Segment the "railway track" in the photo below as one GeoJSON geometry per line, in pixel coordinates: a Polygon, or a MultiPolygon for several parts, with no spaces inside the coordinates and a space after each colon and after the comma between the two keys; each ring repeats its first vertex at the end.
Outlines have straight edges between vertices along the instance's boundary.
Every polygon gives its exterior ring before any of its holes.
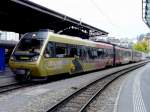
{"type": "Polygon", "coordinates": [[[24,82],[15,82],[7,85],[1,86],[0,87],[0,94],[2,94],[6,92],[8,92],[19,89],[32,86],[36,86],[48,83],[46,81],[45,83],[42,79],[41,82],[39,79],[38,81],[34,81],[24,82]]]}
{"type": "Polygon", "coordinates": [[[0,94],[11,91],[16,90],[21,88],[26,87],[33,85],[34,84],[28,83],[24,84],[26,83],[23,84],[17,83],[18,82],[14,83],[4,86],[0,86],[0,94]]]}
{"type": "Polygon", "coordinates": [[[120,76],[125,74],[138,68],[141,67],[147,63],[143,63],[129,68],[128,68],[112,73],[102,78],[98,79],[95,81],[79,89],[75,92],[69,96],[65,98],[61,101],[51,107],[50,108],[47,112],[81,112],[86,111],[86,110],[88,106],[93,100],[94,99],[101,93],[101,91],[105,89],[109,84],[120,76]]]}

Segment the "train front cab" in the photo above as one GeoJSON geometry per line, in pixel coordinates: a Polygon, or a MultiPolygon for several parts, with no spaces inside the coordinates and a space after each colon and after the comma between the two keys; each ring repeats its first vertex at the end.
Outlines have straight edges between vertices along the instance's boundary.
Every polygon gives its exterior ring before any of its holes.
{"type": "Polygon", "coordinates": [[[42,54],[44,49],[45,43],[48,37],[48,32],[46,31],[40,31],[42,32],[37,32],[27,33],[23,36],[17,45],[14,49],[14,50],[11,56],[9,61],[9,65],[12,71],[16,74],[16,78],[23,79],[27,80],[26,79],[30,78],[30,76],[36,76],[40,74],[41,75],[45,74],[46,73],[45,70],[39,69],[44,67],[41,64],[42,54]]]}

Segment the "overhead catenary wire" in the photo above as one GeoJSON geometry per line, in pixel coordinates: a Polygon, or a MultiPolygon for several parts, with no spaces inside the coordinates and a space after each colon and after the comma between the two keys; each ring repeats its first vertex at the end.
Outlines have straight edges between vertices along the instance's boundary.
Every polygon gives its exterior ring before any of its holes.
{"type": "Polygon", "coordinates": [[[89,0],[95,8],[96,8],[100,15],[101,17],[103,15],[108,22],[110,24],[114,27],[118,29],[120,28],[118,25],[114,24],[108,15],[100,8],[94,0],[89,0]]]}

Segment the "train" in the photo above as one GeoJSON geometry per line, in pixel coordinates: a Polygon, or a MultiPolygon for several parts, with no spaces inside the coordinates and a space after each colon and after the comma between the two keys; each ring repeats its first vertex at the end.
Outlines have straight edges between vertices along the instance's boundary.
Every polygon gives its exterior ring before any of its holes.
{"type": "Polygon", "coordinates": [[[9,60],[9,65],[14,74],[16,74],[16,78],[19,80],[29,80],[33,78],[44,78],[55,75],[62,74],[66,73],[72,75],[78,73],[96,70],[104,68],[110,66],[116,66],[129,63],[141,61],[142,54],[139,52],[131,49],[120,47],[116,45],[111,44],[102,42],[95,42],[90,40],[84,39],[82,39],[78,37],[63,35],[57,34],[50,31],[38,31],[36,32],[30,32],[23,35],[18,43],[15,47],[13,51],[9,60]]]}

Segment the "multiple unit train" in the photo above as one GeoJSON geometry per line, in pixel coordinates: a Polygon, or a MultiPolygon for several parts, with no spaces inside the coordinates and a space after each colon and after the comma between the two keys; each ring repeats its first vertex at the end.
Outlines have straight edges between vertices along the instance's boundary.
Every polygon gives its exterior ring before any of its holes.
{"type": "Polygon", "coordinates": [[[27,33],[22,37],[20,41],[16,46],[10,58],[9,63],[10,67],[12,70],[16,75],[16,77],[20,77],[23,79],[27,80],[31,78],[32,77],[41,77],[41,78],[53,75],[67,73],[72,74],[89,71],[104,68],[108,66],[114,66],[128,63],[133,62],[137,62],[141,60],[142,53],[135,51],[131,49],[124,48],[110,44],[101,42],[96,42],[88,40],[70,36],[55,34],[51,32],[47,31],[39,31],[37,32],[33,32],[27,33]]]}

